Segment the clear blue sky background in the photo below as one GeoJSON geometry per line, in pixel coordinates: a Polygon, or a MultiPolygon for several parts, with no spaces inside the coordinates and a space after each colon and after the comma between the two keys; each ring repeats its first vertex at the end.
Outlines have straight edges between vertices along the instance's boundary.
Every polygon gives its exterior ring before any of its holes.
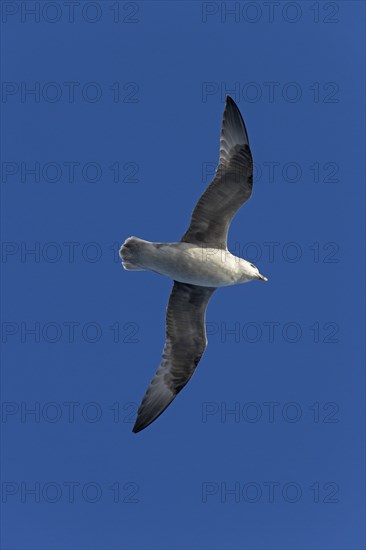
{"type": "Polygon", "coordinates": [[[2,46],[3,88],[2,269],[3,273],[2,548],[6,550],[165,550],[169,549],[316,550],[364,550],[364,371],[363,367],[364,309],[364,102],[364,2],[281,3],[272,14],[265,2],[239,3],[236,14],[227,13],[233,2],[131,2],[118,4],[107,1],[75,7],[73,24],[63,3],[40,2],[39,22],[26,12],[35,2],[3,2],[2,46]],[[160,361],[165,332],[165,309],[172,282],[154,274],[123,271],[114,252],[130,234],[154,241],[176,241],[184,233],[194,204],[207,184],[206,172],[217,162],[222,111],[227,91],[237,101],[246,123],[257,168],[253,198],[239,213],[231,226],[229,246],[255,262],[270,281],[217,291],[208,307],[209,346],[192,380],[159,420],[139,435],[131,434],[136,407],[160,361]],[[39,177],[24,171],[38,163],[39,177]],[[70,162],[76,162],[74,176],[69,175],[70,162]],[[67,94],[74,85],[74,100],[67,94]]]}

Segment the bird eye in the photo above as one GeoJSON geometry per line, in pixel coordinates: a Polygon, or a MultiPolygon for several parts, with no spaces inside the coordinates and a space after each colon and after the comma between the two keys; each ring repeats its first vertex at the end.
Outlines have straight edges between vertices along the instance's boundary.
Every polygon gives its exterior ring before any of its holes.
{"type": "Polygon", "coordinates": [[[256,269],[256,265],[255,267],[251,262],[250,265],[255,269],[256,269]]]}

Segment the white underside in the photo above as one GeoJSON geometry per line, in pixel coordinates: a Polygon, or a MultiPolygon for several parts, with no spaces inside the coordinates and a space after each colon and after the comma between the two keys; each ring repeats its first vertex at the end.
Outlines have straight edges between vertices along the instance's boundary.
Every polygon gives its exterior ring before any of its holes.
{"type": "Polygon", "coordinates": [[[250,264],[244,260],[233,255],[227,250],[207,248],[186,243],[151,243],[143,240],[144,246],[139,252],[139,265],[143,268],[165,275],[177,281],[201,286],[216,287],[228,286],[248,282],[254,278],[250,264]]]}

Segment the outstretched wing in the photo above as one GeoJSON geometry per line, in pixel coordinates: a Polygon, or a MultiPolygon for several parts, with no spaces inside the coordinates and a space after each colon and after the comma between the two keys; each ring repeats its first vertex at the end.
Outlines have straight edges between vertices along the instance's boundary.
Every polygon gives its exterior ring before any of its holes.
{"type": "Polygon", "coordinates": [[[232,219],[237,211],[250,197],[252,193],[253,173],[253,163],[247,134],[243,119],[235,102],[228,95],[223,116],[220,143],[220,160],[214,179],[199,200],[192,214],[190,226],[181,241],[201,245],[211,245],[217,248],[226,248],[228,230],[232,219]]]}
{"type": "Polygon", "coordinates": [[[205,315],[207,304],[215,288],[196,286],[175,281],[170,297],[166,317],[166,341],[162,361],[145,395],[139,408],[136,422],[132,431],[137,433],[149,425],[164,411],[190,379],[205,350],[207,344],[205,324],[205,315]]]}

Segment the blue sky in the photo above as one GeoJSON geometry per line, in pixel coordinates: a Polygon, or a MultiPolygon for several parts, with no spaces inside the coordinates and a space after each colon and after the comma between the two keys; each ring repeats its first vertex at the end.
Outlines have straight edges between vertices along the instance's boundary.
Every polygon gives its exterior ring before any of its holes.
{"type": "Polygon", "coordinates": [[[217,550],[361,550],[364,546],[364,180],[364,4],[360,2],[282,2],[271,7],[265,2],[104,2],[85,2],[72,10],[60,2],[2,2],[2,264],[2,441],[2,547],[7,550],[217,550]],[[136,435],[131,432],[138,405],[160,361],[165,335],[165,310],[172,282],[153,273],[122,271],[116,250],[130,234],[153,241],[177,241],[185,233],[193,206],[208,183],[218,158],[221,117],[227,92],[236,100],[247,126],[255,165],[254,195],[233,220],[228,247],[256,264],[270,282],[222,289],[214,294],[207,311],[208,348],[191,382],[153,426],[136,435]]]}

